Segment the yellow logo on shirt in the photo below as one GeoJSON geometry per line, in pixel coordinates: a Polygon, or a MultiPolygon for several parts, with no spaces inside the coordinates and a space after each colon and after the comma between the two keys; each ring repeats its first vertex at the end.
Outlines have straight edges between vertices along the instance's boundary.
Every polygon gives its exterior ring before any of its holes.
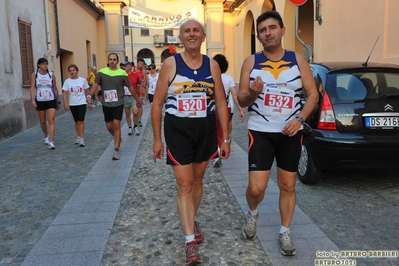
{"type": "Polygon", "coordinates": [[[277,62],[269,61],[267,61],[263,63],[258,64],[265,67],[260,68],[265,71],[269,71],[274,77],[277,80],[279,76],[283,71],[291,68],[290,64],[292,63],[282,60],[281,60],[277,62]]]}

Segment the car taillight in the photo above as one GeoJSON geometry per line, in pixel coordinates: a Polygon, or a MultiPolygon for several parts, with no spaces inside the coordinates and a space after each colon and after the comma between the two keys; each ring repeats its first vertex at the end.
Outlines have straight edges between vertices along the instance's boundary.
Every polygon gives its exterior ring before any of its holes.
{"type": "Polygon", "coordinates": [[[330,99],[327,93],[325,93],[323,97],[323,101],[321,110],[320,117],[318,124],[318,129],[331,130],[337,130],[336,126],[335,117],[330,99]]]}

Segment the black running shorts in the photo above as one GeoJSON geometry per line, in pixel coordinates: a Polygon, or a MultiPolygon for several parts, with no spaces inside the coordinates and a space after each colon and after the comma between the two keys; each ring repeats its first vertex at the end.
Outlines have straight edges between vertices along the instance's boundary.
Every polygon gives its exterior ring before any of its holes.
{"type": "Polygon", "coordinates": [[[80,121],[84,121],[85,116],[87,107],[87,105],[85,104],[81,105],[75,106],[70,106],[70,108],[73,118],[75,122],[80,121]]]}
{"type": "Polygon", "coordinates": [[[36,101],[37,108],[35,109],[38,111],[44,111],[50,109],[56,109],[57,107],[57,105],[56,100],[52,100],[50,101],[36,101]]]}
{"type": "Polygon", "coordinates": [[[290,137],[281,133],[275,133],[261,132],[252,130],[248,130],[249,139],[248,154],[248,163],[249,171],[263,171],[270,170],[275,157],[276,161],[278,167],[286,171],[293,172],[297,172],[301,152],[302,138],[303,133],[300,130],[294,137],[290,137]]]}
{"type": "Polygon", "coordinates": [[[102,108],[103,106],[104,119],[106,123],[109,123],[113,121],[113,120],[117,120],[121,121],[122,119],[124,108],[124,104],[122,104],[122,105],[114,107],[107,107],[103,105],[102,108]]]}
{"type": "Polygon", "coordinates": [[[182,118],[174,116],[166,113],[164,121],[164,132],[167,149],[167,165],[186,165],[192,163],[200,163],[214,158],[218,154],[216,134],[216,123],[214,115],[208,116],[204,118],[182,118]]]}

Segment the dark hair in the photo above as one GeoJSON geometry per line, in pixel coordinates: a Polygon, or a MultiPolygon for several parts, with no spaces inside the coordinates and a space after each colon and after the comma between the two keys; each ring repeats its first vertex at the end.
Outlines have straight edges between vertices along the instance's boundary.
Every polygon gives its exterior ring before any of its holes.
{"type": "Polygon", "coordinates": [[[229,64],[225,56],[221,54],[218,54],[214,56],[213,59],[218,63],[221,70],[221,73],[225,73],[228,70],[229,64]]]}
{"type": "Polygon", "coordinates": [[[108,56],[108,60],[111,55],[115,55],[116,56],[118,61],[119,61],[119,57],[118,54],[114,53],[110,53],[108,56]]]}
{"type": "Polygon", "coordinates": [[[73,68],[77,71],[79,71],[78,67],[76,67],[78,66],[74,64],[70,64],[68,67],[68,72],[70,68],[73,68]]]}
{"type": "Polygon", "coordinates": [[[285,27],[284,26],[282,18],[278,12],[273,10],[272,10],[262,13],[256,20],[256,26],[257,34],[259,34],[259,29],[258,27],[260,23],[270,18],[276,19],[277,20],[280,27],[281,28],[285,27]]]}
{"type": "Polygon", "coordinates": [[[48,60],[45,58],[39,58],[37,62],[37,66],[39,69],[39,65],[43,63],[48,63],[48,60]]]}
{"type": "Polygon", "coordinates": [[[145,65],[145,62],[143,58],[139,58],[138,57],[137,62],[143,62],[145,65]]]}

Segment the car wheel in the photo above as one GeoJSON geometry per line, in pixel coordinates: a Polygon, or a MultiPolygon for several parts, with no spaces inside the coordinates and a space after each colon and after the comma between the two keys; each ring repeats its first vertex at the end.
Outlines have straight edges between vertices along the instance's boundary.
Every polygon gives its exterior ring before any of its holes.
{"type": "Polygon", "coordinates": [[[315,166],[312,156],[310,148],[310,144],[306,138],[304,138],[303,141],[302,147],[301,154],[298,166],[298,177],[301,182],[305,184],[315,184],[321,179],[321,175],[322,171],[315,166]]]}

